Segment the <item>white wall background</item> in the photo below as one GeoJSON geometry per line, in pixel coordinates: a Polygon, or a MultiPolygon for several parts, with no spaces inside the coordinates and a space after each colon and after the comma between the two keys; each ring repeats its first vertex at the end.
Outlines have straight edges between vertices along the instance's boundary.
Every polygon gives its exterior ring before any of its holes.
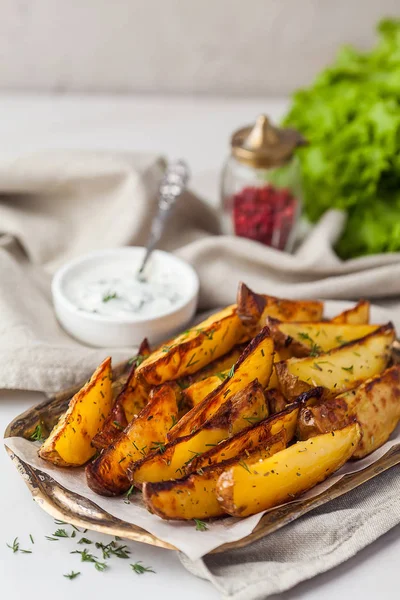
{"type": "Polygon", "coordinates": [[[333,58],[338,46],[350,42],[362,48],[369,48],[374,40],[374,25],[381,16],[400,16],[400,0],[0,0],[0,90],[37,90],[61,92],[77,91],[98,92],[156,92],[246,95],[281,95],[310,82],[316,73],[333,58]]]}

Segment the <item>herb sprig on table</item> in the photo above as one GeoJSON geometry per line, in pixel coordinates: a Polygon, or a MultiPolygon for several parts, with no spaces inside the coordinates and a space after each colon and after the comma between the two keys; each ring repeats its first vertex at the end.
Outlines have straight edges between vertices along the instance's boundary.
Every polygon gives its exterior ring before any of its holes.
{"type": "MultiPolygon", "coordinates": [[[[113,558],[126,559],[130,559],[131,551],[127,545],[117,543],[123,539],[116,535],[113,540],[107,543],[101,542],[95,542],[84,536],[79,539],[75,540],[76,544],[89,546],[94,544],[94,547],[101,552],[102,556],[101,558],[87,548],[73,550],[69,553],[79,555],[81,562],[92,563],[97,571],[103,572],[109,569],[109,564],[105,561],[113,558]]],[[[72,532],[65,528],[59,528],[50,536],[44,536],[47,541],[59,541],[63,539],[72,539],[76,537],[76,532],[84,534],[89,530],[85,529],[82,530],[74,525],[55,519],[56,525],[64,525],[72,528],[72,532]]],[[[6,543],[7,547],[15,554],[20,553],[27,554],[31,554],[32,550],[24,549],[20,547],[19,538],[15,537],[12,543],[6,543]]],[[[155,573],[151,566],[142,566],[142,560],[135,563],[130,564],[131,569],[138,574],[149,573],[155,573]]],[[[71,573],[64,573],[63,577],[70,580],[77,578],[82,572],[71,570],[71,573]]],[[[31,544],[35,543],[32,534],[29,534],[31,544]]]]}

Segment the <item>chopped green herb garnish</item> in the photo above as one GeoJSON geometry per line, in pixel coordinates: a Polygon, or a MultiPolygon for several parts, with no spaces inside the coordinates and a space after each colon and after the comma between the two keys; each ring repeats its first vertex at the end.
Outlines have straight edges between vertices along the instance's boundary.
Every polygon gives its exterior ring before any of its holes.
{"type": "Polygon", "coordinates": [[[146,358],[146,356],[144,355],[139,354],[129,359],[128,364],[130,365],[135,364],[137,368],[146,358]]]}
{"type": "Polygon", "coordinates": [[[76,551],[72,551],[71,554],[80,554],[82,563],[83,562],[89,562],[94,563],[96,569],[100,571],[104,571],[107,567],[106,563],[102,563],[98,561],[97,557],[92,554],[85,548],[85,549],[81,551],[77,550],[76,551]]]}
{"type": "Polygon", "coordinates": [[[130,498],[133,493],[134,493],[135,489],[134,485],[131,485],[125,496],[124,501],[124,503],[129,504],[130,504],[130,498]]]}
{"type": "Polygon", "coordinates": [[[33,534],[29,534],[30,539],[32,544],[34,544],[34,539],[32,535],[33,534]]]}
{"type": "Polygon", "coordinates": [[[109,292],[105,294],[102,299],[103,302],[106,303],[113,299],[117,299],[118,297],[117,293],[115,292],[109,292]]]}
{"type": "Polygon", "coordinates": [[[177,419],[175,415],[172,415],[171,417],[172,423],[170,429],[171,429],[176,425],[177,421],[177,419]]]}
{"type": "Polygon", "coordinates": [[[65,529],[58,529],[53,535],[56,537],[61,537],[67,538],[69,537],[65,529]]]}
{"type": "Polygon", "coordinates": [[[310,356],[313,357],[317,356],[322,352],[322,348],[317,344],[313,340],[308,333],[304,332],[299,332],[298,336],[299,336],[301,340],[308,341],[310,344],[310,356]]]}
{"type": "Polygon", "coordinates": [[[165,443],[163,442],[153,442],[153,446],[150,449],[150,451],[158,451],[162,454],[165,452],[166,448],[165,443]]]}
{"type": "Polygon", "coordinates": [[[93,542],[87,538],[85,537],[82,538],[76,543],[81,544],[92,544],[93,542]]]}
{"type": "Polygon", "coordinates": [[[72,580],[74,579],[82,573],[78,572],[71,571],[71,573],[62,575],[64,576],[64,577],[69,579],[72,580]]]}
{"type": "Polygon", "coordinates": [[[138,574],[149,573],[155,573],[155,571],[150,567],[146,567],[142,566],[141,561],[136,562],[138,563],[132,564],[130,565],[133,571],[138,574]]]}
{"type": "Polygon", "coordinates": [[[229,378],[233,377],[235,370],[235,365],[232,365],[232,366],[227,375],[228,379],[229,378]]]}
{"type": "Polygon", "coordinates": [[[16,537],[13,542],[12,545],[8,544],[6,544],[8,548],[12,549],[13,553],[14,553],[18,552],[19,548],[19,546],[18,537],[16,537]]]}
{"type": "Polygon", "coordinates": [[[207,524],[203,521],[198,519],[194,519],[195,524],[196,526],[196,530],[199,531],[204,531],[208,530],[207,524]]]}
{"type": "Polygon", "coordinates": [[[57,537],[47,536],[44,537],[49,541],[59,541],[57,537]]]}
{"type": "Polygon", "coordinates": [[[111,558],[112,555],[122,559],[129,559],[130,551],[126,545],[117,545],[115,541],[112,541],[108,544],[104,544],[100,542],[96,542],[95,547],[102,550],[103,559],[111,558]]]}
{"type": "Polygon", "coordinates": [[[342,367],[342,370],[344,370],[348,372],[353,373],[353,370],[354,366],[352,365],[349,367],[342,367]]]}
{"type": "Polygon", "coordinates": [[[122,430],[125,428],[117,421],[113,421],[113,425],[119,429],[122,430]]]}
{"type": "Polygon", "coordinates": [[[42,442],[45,438],[43,433],[42,426],[41,424],[38,424],[29,439],[32,441],[37,441],[42,442]]]}
{"type": "Polygon", "coordinates": [[[221,381],[225,381],[226,377],[228,376],[221,372],[219,373],[215,373],[214,376],[218,377],[221,381]]]}
{"type": "Polygon", "coordinates": [[[187,368],[191,366],[193,366],[199,362],[198,360],[196,361],[192,360],[195,358],[196,354],[197,353],[194,353],[187,364],[186,367],[187,368]]]}
{"type": "Polygon", "coordinates": [[[243,468],[250,473],[251,473],[251,471],[247,464],[242,460],[241,460],[237,462],[239,463],[238,464],[243,468]]]}
{"type": "Polygon", "coordinates": [[[323,370],[319,365],[319,364],[315,362],[314,361],[313,366],[312,368],[316,370],[323,371],[323,370]]]}

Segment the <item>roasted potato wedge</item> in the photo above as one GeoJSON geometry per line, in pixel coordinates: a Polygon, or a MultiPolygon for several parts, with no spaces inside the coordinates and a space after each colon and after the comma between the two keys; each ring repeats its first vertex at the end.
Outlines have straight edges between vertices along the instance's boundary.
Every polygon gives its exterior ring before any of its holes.
{"type": "Polygon", "coordinates": [[[183,394],[187,401],[190,406],[195,406],[201,402],[207,396],[221,385],[221,382],[225,381],[229,375],[229,371],[223,371],[207,378],[196,382],[184,390],[183,394]]]}
{"type": "Polygon", "coordinates": [[[96,434],[92,441],[92,445],[96,448],[100,450],[108,446],[114,441],[133,418],[138,415],[147,402],[148,398],[148,392],[137,379],[136,374],[136,368],[137,362],[145,356],[150,355],[150,349],[146,338],[140,346],[138,355],[134,360],[126,382],[116,399],[112,410],[106,419],[100,432],[96,434]]]}
{"type": "Polygon", "coordinates": [[[274,351],[273,341],[270,336],[268,328],[264,328],[249,344],[233,368],[229,377],[215,390],[186,414],[168,434],[168,440],[172,441],[199,429],[209,419],[233,396],[245,388],[252,381],[256,379],[263,388],[268,384],[272,371],[274,351]]]}
{"type": "Polygon", "coordinates": [[[223,511],[234,516],[241,517],[247,516],[260,512],[289,501],[323,481],[342,466],[351,457],[361,438],[360,428],[357,422],[335,432],[324,434],[303,442],[299,442],[280,452],[262,461],[241,463],[231,467],[220,475],[217,484],[217,498],[223,511]]]}
{"type": "Polygon", "coordinates": [[[202,519],[220,516],[224,513],[216,497],[216,486],[218,479],[222,472],[235,464],[239,464],[241,460],[263,460],[282,450],[286,447],[286,437],[283,429],[279,434],[270,438],[268,445],[262,443],[250,452],[248,451],[232,459],[207,467],[178,480],[143,484],[143,498],[148,510],[165,519],[202,519]]]}
{"type": "Polygon", "coordinates": [[[91,378],[71,400],[68,409],[61,417],[39,450],[40,457],[56,465],[65,467],[69,466],[73,467],[82,466],[96,453],[96,448],[91,443],[94,437],[101,429],[112,407],[113,400],[112,393],[112,379],[111,358],[106,358],[94,373],[91,378]]]}
{"type": "Polygon", "coordinates": [[[154,352],[137,367],[137,375],[149,385],[155,386],[167,381],[181,378],[196,372],[216,359],[230,351],[243,337],[243,330],[235,304],[213,315],[195,327],[180,335],[154,352]]]}
{"type": "Polygon", "coordinates": [[[265,393],[269,408],[270,415],[274,414],[279,413],[286,409],[288,403],[282,393],[276,387],[271,389],[267,389],[265,393]]]}
{"type": "Polygon", "coordinates": [[[297,401],[287,406],[285,410],[245,429],[230,439],[223,441],[212,447],[205,452],[188,463],[185,468],[187,474],[223,461],[240,456],[245,452],[251,452],[256,448],[264,444],[267,448],[272,438],[284,431],[287,443],[291,442],[295,435],[298,416],[300,408],[302,405],[314,402],[321,398],[323,392],[323,388],[315,388],[302,395],[297,401]]]}
{"type": "Polygon", "coordinates": [[[245,330],[254,334],[265,326],[268,317],[276,318],[282,321],[321,321],[323,312],[323,303],[319,301],[291,300],[278,298],[271,296],[258,294],[249,289],[244,283],[240,283],[237,296],[237,310],[239,317],[243,324],[245,330]]]}
{"type": "Polygon", "coordinates": [[[126,474],[127,468],[131,461],[136,461],[158,448],[163,446],[166,434],[178,415],[179,389],[172,385],[164,384],[152,393],[148,403],[142,410],[120,434],[118,438],[97,458],[86,468],[87,483],[92,490],[102,495],[108,496],[119,495],[131,486],[126,474]]]}
{"type": "Polygon", "coordinates": [[[351,342],[318,357],[294,358],[275,364],[281,390],[288,400],[296,397],[311,386],[323,386],[333,394],[337,394],[356,387],[363,381],[384,371],[388,364],[391,356],[391,346],[395,338],[394,326],[390,323],[382,326],[372,333],[359,340],[351,342]]]}
{"type": "Polygon", "coordinates": [[[368,324],[370,316],[370,303],[365,300],[360,300],[354,307],[343,312],[338,315],[331,320],[332,323],[341,324],[357,325],[368,324]]]}
{"type": "Polygon", "coordinates": [[[132,483],[140,484],[146,481],[150,482],[163,481],[181,477],[185,473],[184,468],[194,457],[204,452],[210,447],[246,428],[250,422],[256,422],[265,418],[269,413],[262,386],[256,380],[249,383],[245,389],[241,390],[222,405],[215,415],[205,423],[201,429],[187,436],[177,439],[163,447],[160,452],[154,452],[138,463],[129,466],[129,476],[132,483]]]}
{"type": "Polygon", "coordinates": [[[384,444],[396,427],[400,420],[400,365],[395,365],[379,375],[366,381],[357,388],[328,400],[301,409],[298,422],[298,437],[302,440],[307,439],[313,436],[339,429],[356,419],[360,426],[362,435],[361,439],[354,453],[352,458],[361,458],[369,454],[384,444]]]}
{"type": "Polygon", "coordinates": [[[352,341],[362,338],[378,329],[380,325],[360,325],[338,324],[330,322],[306,323],[296,323],[284,322],[274,319],[268,319],[267,323],[269,327],[276,346],[277,350],[289,348],[293,357],[317,356],[352,341]]]}
{"type": "Polygon", "coordinates": [[[206,379],[222,372],[229,371],[231,368],[238,360],[245,349],[247,344],[243,343],[235,346],[230,351],[201,369],[186,377],[181,379],[177,382],[183,389],[193,384],[206,379]]]}

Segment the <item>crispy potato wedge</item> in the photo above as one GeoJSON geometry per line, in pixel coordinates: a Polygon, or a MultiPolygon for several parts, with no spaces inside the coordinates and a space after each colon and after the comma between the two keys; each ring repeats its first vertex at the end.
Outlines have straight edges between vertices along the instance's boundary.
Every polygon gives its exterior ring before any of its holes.
{"type": "Polygon", "coordinates": [[[183,394],[187,401],[189,405],[193,407],[201,402],[207,396],[221,385],[221,382],[225,381],[229,375],[229,371],[224,371],[217,374],[211,376],[203,380],[198,381],[194,383],[185,390],[184,390],[183,394]]]}
{"type": "Polygon", "coordinates": [[[270,439],[268,445],[262,444],[250,452],[245,453],[232,459],[207,467],[178,480],[143,484],[143,498],[148,510],[164,519],[202,519],[220,516],[224,514],[216,496],[216,485],[219,477],[223,471],[243,460],[263,460],[282,450],[286,447],[286,437],[283,429],[279,434],[270,439]]]}
{"type": "Polygon", "coordinates": [[[188,463],[185,468],[186,473],[190,473],[209,466],[240,456],[246,452],[252,452],[256,448],[262,445],[268,446],[272,438],[284,431],[287,443],[291,442],[295,435],[298,416],[300,408],[303,404],[307,404],[318,400],[322,396],[323,388],[316,388],[302,395],[297,401],[287,406],[285,410],[245,429],[233,437],[211,447],[205,452],[188,463]]]}
{"type": "Polygon", "coordinates": [[[213,376],[222,372],[229,371],[231,368],[238,360],[245,349],[247,344],[240,344],[235,346],[230,351],[201,369],[186,377],[178,380],[178,384],[183,388],[192,385],[192,384],[213,376]]]}
{"type": "Polygon", "coordinates": [[[162,447],[167,432],[178,415],[179,388],[169,384],[164,384],[152,393],[148,403],[142,410],[120,434],[118,438],[97,458],[86,468],[87,483],[92,490],[102,495],[111,496],[121,494],[131,486],[126,474],[127,468],[130,462],[139,460],[158,447],[162,447]]]}
{"type": "Polygon", "coordinates": [[[360,426],[362,435],[361,439],[354,453],[352,458],[361,458],[369,454],[384,444],[396,427],[400,420],[400,365],[395,365],[383,373],[368,380],[355,389],[313,406],[302,408],[299,415],[298,426],[298,437],[302,440],[307,439],[313,436],[339,429],[356,419],[360,426]]]}
{"type": "Polygon", "coordinates": [[[97,452],[92,444],[92,440],[102,427],[111,410],[113,401],[112,394],[112,379],[111,358],[106,358],[94,373],[91,378],[71,400],[68,409],[61,417],[39,450],[40,457],[58,466],[82,466],[97,452]]]}
{"type": "MultiPolygon", "coordinates": [[[[184,390],[183,394],[187,401],[188,406],[193,407],[200,403],[207,396],[221,385],[221,383],[227,379],[229,375],[229,370],[224,370],[204,379],[196,382],[184,390]]],[[[268,389],[277,388],[279,384],[275,368],[273,368],[269,382],[267,387],[268,389]]],[[[275,351],[274,359],[274,363],[282,360],[281,355],[275,351]]]]}
{"type": "Polygon", "coordinates": [[[254,334],[265,326],[268,317],[272,317],[284,321],[321,321],[323,312],[323,303],[320,301],[290,300],[278,298],[271,296],[258,294],[249,289],[242,281],[239,285],[237,297],[237,311],[245,329],[254,334]]]}
{"type": "Polygon", "coordinates": [[[146,481],[150,482],[163,481],[181,477],[185,473],[184,468],[194,457],[204,452],[212,445],[218,444],[222,440],[231,437],[248,426],[249,422],[256,422],[265,418],[268,414],[268,409],[263,390],[260,383],[256,380],[249,383],[245,389],[241,390],[220,407],[216,414],[204,424],[201,429],[185,437],[179,438],[168,444],[159,452],[154,452],[138,463],[129,466],[129,476],[132,483],[140,484],[146,481]]]}
{"type": "Polygon", "coordinates": [[[217,498],[223,511],[234,516],[241,517],[248,516],[273,507],[289,501],[323,481],[342,466],[352,455],[360,440],[361,436],[360,427],[356,422],[342,429],[332,433],[324,434],[303,442],[299,442],[264,460],[252,463],[248,461],[231,467],[220,475],[217,484],[217,498]]]}
{"type": "Polygon", "coordinates": [[[271,389],[267,389],[265,393],[269,408],[270,415],[274,414],[279,413],[286,409],[288,404],[282,393],[276,387],[271,389]]]}
{"type": "Polygon", "coordinates": [[[318,357],[294,358],[275,364],[281,390],[286,398],[291,399],[297,396],[311,386],[323,386],[333,394],[338,394],[358,386],[363,381],[384,371],[388,364],[391,356],[391,346],[395,338],[395,331],[392,324],[388,323],[362,339],[351,342],[318,357]]]}
{"type": "Polygon", "coordinates": [[[364,300],[360,300],[354,307],[341,313],[335,317],[330,321],[333,323],[340,324],[359,325],[368,324],[370,316],[370,305],[369,301],[364,300]]]}
{"type": "Polygon", "coordinates": [[[232,370],[232,374],[225,381],[185,415],[168,434],[169,442],[199,429],[209,419],[233,396],[245,388],[252,381],[257,380],[263,388],[268,384],[272,371],[274,351],[273,341],[270,336],[268,328],[264,328],[248,345],[232,370]]]}
{"type": "Polygon", "coordinates": [[[289,348],[293,357],[317,356],[352,341],[362,338],[378,329],[380,325],[360,325],[338,324],[330,322],[302,323],[296,323],[284,322],[274,319],[268,319],[267,322],[274,340],[276,348],[281,349],[289,348]]]}
{"type": "MultiPolygon", "coordinates": [[[[96,434],[92,441],[92,445],[99,450],[105,448],[111,444],[134,417],[138,415],[147,402],[149,393],[137,379],[136,374],[136,369],[137,361],[134,360],[126,382],[116,399],[113,408],[104,423],[101,431],[96,434]]],[[[140,346],[138,355],[135,359],[141,358],[150,354],[150,349],[146,338],[140,346]]]]}
{"type": "Polygon", "coordinates": [[[243,337],[243,328],[237,313],[236,305],[232,305],[213,315],[195,327],[180,335],[154,352],[137,367],[137,376],[142,379],[149,385],[159,385],[164,382],[181,378],[194,373],[231,350],[243,337]]]}

